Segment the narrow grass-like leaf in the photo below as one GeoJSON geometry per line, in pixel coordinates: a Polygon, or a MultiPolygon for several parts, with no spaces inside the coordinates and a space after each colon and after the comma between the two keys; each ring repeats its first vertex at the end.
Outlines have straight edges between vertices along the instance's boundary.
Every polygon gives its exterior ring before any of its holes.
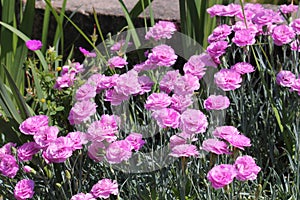
{"type": "Polygon", "coordinates": [[[43,45],[41,50],[44,54],[46,52],[47,44],[48,34],[50,18],[50,8],[48,4],[46,4],[46,5],[43,18],[43,22],[42,37],[42,41],[43,45]]]}
{"type": "MultiPolygon", "coordinates": [[[[9,30],[14,33],[24,41],[25,41],[25,42],[29,40],[29,38],[27,36],[17,29],[11,26],[10,25],[3,22],[0,22],[0,26],[1,25],[9,30]]],[[[38,57],[40,61],[42,66],[43,66],[43,70],[47,72],[48,70],[48,66],[44,57],[44,56],[40,50],[36,50],[38,51],[35,51],[35,53],[38,57]]]]}
{"type": "Polygon", "coordinates": [[[106,53],[107,57],[109,57],[109,54],[106,43],[105,44],[105,40],[100,26],[99,21],[97,17],[97,14],[94,8],[93,9],[93,14],[97,29],[100,35],[101,41],[104,46],[106,53]]]}
{"type": "Polygon", "coordinates": [[[139,38],[135,30],[135,28],[129,13],[127,7],[126,7],[124,2],[123,0],[119,0],[120,3],[123,11],[125,15],[126,20],[128,24],[128,31],[131,35],[136,48],[140,47],[141,45],[140,40],[139,42],[139,38]]]}
{"type": "Polygon", "coordinates": [[[17,103],[18,109],[19,107],[20,114],[23,120],[31,116],[30,111],[29,113],[28,107],[25,102],[23,97],[15,83],[10,74],[4,66],[5,73],[11,89],[15,99],[17,103]]]}
{"type": "Polygon", "coordinates": [[[0,76],[0,105],[4,110],[5,111],[7,116],[12,118],[16,120],[19,123],[21,123],[22,119],[15,105],[14,104],[12,98],[11,100],[11,95],[8,93],[7,88],[4,83],[2,78],[0,76]]]}

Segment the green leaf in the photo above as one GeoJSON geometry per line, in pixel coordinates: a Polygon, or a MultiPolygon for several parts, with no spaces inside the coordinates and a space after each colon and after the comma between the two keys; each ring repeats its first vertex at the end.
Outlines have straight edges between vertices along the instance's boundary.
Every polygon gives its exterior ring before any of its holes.
{"type": "MultiPolygon", "coordinates": [[[[14,33],[24,41],[26,42],[26,41],[30,40],[27,36],[17,29],[10,25],[6,23],[2,22],[0,22],[0,26],[1,25],[9,30],[14,33]]],[[[36,50],[38,51],[34,51],[35,53],[38,57],[45,72],[48,72],[48,66],[44,56],[40,50],[36,50]]]]}
{"type": "Polygon", "coordinates": [[[142,45],[141,44],[139,40],[139,38],[135,30],[135,28],[132,21],[129,13],[127,8],[126,8],[125,4],[123,0],[119,0],[120,3],[123,11],[125,15],[126,20],[128,24],[128,34],[129,32],[133,39],[133,43],[134,42],[136,48],[138,48],[142,45]]]}
{"type": "Polygon", "coordinates": [[[5,73],[7,77],[7,79],[10,85],[12,92],[17,103],[17,105],[20,111],[20,114],[23,120],[31,116],[31,115],[27,107],[29,107],[28,106],[24,100],[24,99],[16,85],[10,74],[4,66],[5,73]]]}

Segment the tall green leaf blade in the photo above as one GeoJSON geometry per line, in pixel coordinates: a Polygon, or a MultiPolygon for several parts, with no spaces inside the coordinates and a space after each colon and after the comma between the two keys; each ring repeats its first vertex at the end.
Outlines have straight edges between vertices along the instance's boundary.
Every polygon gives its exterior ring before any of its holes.
{"type": "Polygon", "coordinates": [[[10,86],[11,89],[15,100],[16,100],[18,108],[19,108],[20,114],[23,120],[31,116],[31,115],[27,107],[28,107],[23,97],[15,83],[10,74],[5,67],[4,68],[8,82],[9,82],[10,86]]]}
{"type": "MultiPolygon", "coordinates": [[[[27,36],[17,29],[10,25],[6,23],[2,22],[0,22],[0,26],[1,25],[9,30],[15,34],[24,41],[26,42],[26,41],[30,40],[27,36]]],[[[40,50],[36,50],[38,51],[35,51],[35,53],[38,57],[45,72],[48,72],[48,66],[44,56],[40,50]]]]}
{"type": "Polygon", "coordinates": [[[141,45],[139,38],[135,30],[135,28],[130,16],[130,15],[126,6],[125,5],[124,1],[123,0],[119,0],[120,3],[123,11],[125,15],[126,20],[128,24],[128,31],[131,35],[136,48],[140,47],[141,45]]]}

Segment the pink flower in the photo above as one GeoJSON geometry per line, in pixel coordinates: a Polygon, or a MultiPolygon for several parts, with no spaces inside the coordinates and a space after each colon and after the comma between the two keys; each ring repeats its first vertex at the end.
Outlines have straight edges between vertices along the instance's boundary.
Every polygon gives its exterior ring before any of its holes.
{"type": "Polygon", "coordinates": [[[226,51],[227,46],[228,48],[228,42],[226,41],[216,41],[218,42],[213,42],[208,46],[206,52],[207,50],[207,52],[211,57],[215,57],[217,58],[224,54],[226,51]]]}
{"type": "Polygon", "coordinates": [[[259,166],[257,166],[254,160],[251,156],[247,156],[241,156],[237,158],[234,164],[235,167],[237,172],[236,178],[241,181],[251,180],[255,180],[257,177],[257,175],[261,169],[259,166]]]}
{"type": "Polygon", "coordinates": [[[200,154],[199,153],[196,146],[195,145],[187,144],[180,144],[175,146],[171,149],[171,153],[169,155],[173,157],[189,157],[193,156],[196,157],[200,154]]]}
{"type": "Polygon", "coordinates": [[[259,31],[257,25],[254,24],[250,21],[247,22],[247,27],[244,21],[237,21],[233,26],[233,31],[236,32],[240,30],[245,30],[245,29],[252,33],[252,34],[256,35],[259,31]]]}
{"type": "Polygon", "coordinates": [[[77,194],[73,196],[72,196],[70,200],[96,200],[92,194],[89,193],[85,194],[83,193],[79,193],[77,194]]]}
{"type": "Polygon", "coordinates": [[[51,143],[43,153],[42,155],[46,162],[47,163],[60,163],[64,162],[67,158],[71,157],[73,152],[73,147],[74,143],[70,138],[64,137],[60,137],[55,140],[55,141],[51,143]]]}
{"type": "Polygon", "coordinates": [[[210,43],[222,40],[225,40],[226,39],[228,35],[230,35],[232,31],[231,27],[225,24],[224,24],[217,26],[213,31],[213,32],[208,38],[208,42],[210,43]]]}
{"type": "Polygon", "coordinates": [[[245,17],[247,21],[248,21],[252,20],[255,15],[255,11],[254,13],[253,11],[244,9],[244,15],[241,9],[237,14],[236,17],[241,20],[244,20],[245,17]]]}
{"type": "Polygon", "coordinates": [[[180,114],[175,110],[171,108],[163,108],[159,110],[155,110],[152,114],[152,116],[157,122],[158,126],[162,127],[163,128],[171,127],[174,128],[178,128],[180,123],[180,114]]]}
{"type": "Polygon", "coordinates": [[[237,72],[242,75],[248,73],[254,72],[255,71],[253,66],[249,63],[245,62],[239,62],[235,64],[236,65],[231,66],[231,69],[236,71],[237,72]]]}
{"type": "Polygon", "coordinates": [[[300,41],[298,39],[294,40],[294,41],[290,43],[291,50],[300,52],[300,41]]]}
{"type": "Polygon", "coordinates": [[[121,40],[117,42],[111,46],[110,50],[113,52],[119,51],[123,48],[121,47],[124,47],[126,43],[127,47],[131,46],[132,44],[133,43],[129,42],[127,44],[125,40],[121,40]]]}
{"type": "Polygon", "coordinates": [[[291,87],[291,86],[294,82],[296,78],[296,76],[290,71],[284,70],[282,70],[277,74],[276,79],[276,83],[281,86],[286,87],[291,87]]]}
{"type": "Polygon", "coordinates": [[[32,159],[33,155],[34,155],[40,151],[40,149],[39,145],[38,145],[34,142],[29,142],[25,143],[17,149],[18,159],[21,161],[30,161],[32,159]]]}
{"type": "Polygon", "coordinates": [[[152,93],[147,99],[145,104],[145,108],[148,110],[153,110],[151,111],[157,110],[168,107],[171,103],[171,97],[164,93],[152,93]]]}
{"type": "Polygon", "coordinates": [[[280,17],[279,17],[278,13],[277,13],[272,10],[264,9],[260,9],[252,19],[252,21],[255,25],[256,24],[261,27],[272,24],[273,23],[279,22],[283,19],[280,17]]]}
{"type": "Polygon", "coordinates": [[[190,74],[185,74],[185,75],[178,78],[174,85],[174,93],[178,95],[192,95],[194,91],[199,89],[200,87],[199,79],[197,77],[190,74]]]}
{"type": "Polygon", "coordinates": [[[55,141],[57,138],[59,131],[59,130],[56,126],[52,126],[48,127],[49,126],[43,126],[45,127],[41,127],[39,131],[35,134],[33,138],[34,138],[35,142],[39,147],[44,149],[45,148],[51,143],[55,141]]]}
{"type": "Polygon", "coordinates": [[[201,79],[205,74],[205,70],[206,70],[205,66],[205,62],[202,61],[203,57],[202,55],[192,55],[187,62],[183,67],[183,72],[184,70],[185,74],[190,74],[197,77],[199,79],[201,79]]]}
{"type": "Polygon", "coordinates": [[[124,101],[125,101],[129,99],[129,96],[122,94],[124,93],[119,93],[114,89],[110,89],[105,91],[105,99],[103,100],[110,102],[111,104],[112,105],[117,106],[115,105],[119,105],[124,101]]]}
{"type": "Polygon", "coordinates": [[[138,64],[134,65],[133,69],[138,72],[140,72],[144,71],[157,69],[158,67],[155,63],[151,63],[150,60],[146,60],[145,62],[138,64]]]}
{"type": "Polygon", "coordinates": [[[10,178],[14,178],[16,175],[19,169],[16,159],[14,156],[6,154],[1,154],[0,157],[0,172],[1,174],[10,178]]]}
{"type": "Polygon", "coordinates": [[[227,91],[234,90],[240,87],[241,86],[240,84],[242,81],[241,75],[237,72],[235,70],[229,69],[222,69],[214,75],[214,81],[218,87],[222,89],[223,91],[227,91]]]}
{"type": "Polygon", "coordinates": [[[90,193],[92,193],[95,198],[101,198],[108,199],[111,194],[118,195],[119,191],[118,190],[118,185],[116,181],[115,180],[113,181],[109,179],[103,179],[99,181],[98,182],[98,183],[93,186],[90,193]]]}
{"type": "Polygon", "coordinates": [[[163,21],[159,21],[152,27],[149,30],[146,34],[145,37],[145,39],[150,40],[148,39],[152,38],[157,41],[161,39],[169,39],[173,36],[172,35],[176,30],[175,24],[173,22],[163,21]]]}
{"type": "Polygon", "coordinates": [[[272,37],[274,41],[274,43],[278,46],[282,46],[284,44],[290,43],[295,36],[295,34],[294,30],[290,27],[286,25],[277,25],[273,30],[272,37]]]}
{"type": "Polygon", "coordinates": [[[19,128],[22,133],[26,135],[34,135],[40,128],[44,126],[48,126],[48,116],[44,115],[38,115],[36,116],[30,117],[28,118],[20,124],[19,128]]]}
{"type": "Polygon", "coordinates": [[[79,47],[80,52],[85,56],[88,57],[96,57],[96,53],[89,52],[89,51],[81,47],[79,47]]]}
{"type": "Polygon", "coordinates": [[[222,164],[214,167],[208,172],[207,177],[208,179],[211,183],[213,188],[218,189],[222,188],[227,185],[231,183],[234,179],[236,175],[235,167],[233,165],[227,164],[222,164]]]}
{"type": "Polygon", "coordinates": [[[126,96],[137,94],[141,91],[141,87],[139,83],[138,77],[138,73],[134,70],[131,70],[126,73],[121,75],[120,75],[116,83],[116,85],[114,88],[118,94],[122,94],[126,96]]]}
{"type": "Polygon", "coordinates": [[[70,111],[68,119],[71,125],[78,124],[83,123],[81,122],[87,121],[90,117],[91,116],[96,113],[96,107],[97,107],[95,103],[85,100],[87,101],[76,102],[75,104],[70,111]]]}
{"type": "Polygon", "coordinates": [[[14,189],[14,197],[18,200],[25,200],[29,198],[32,198],[34,194],[34,181],[29,179],[22,179],[24,180],[20,180],[16,185],[14,189]]]}
{"type": "Polygon", "coordinates": [[[23,171],[26,173],[36,173],[36,171],[34,169],[27,165],[26,164],[23,168],[23,171]]]}
{"type": "Polygon", "coordinates": [[[56,80],[55,86],[54,84],[54,89],[56,89],[60,90],[64,88],[68,88],[72,86],[74,84],[75,78],[75,73],[65,73],[67,74],[63,74],[60,78],[59,76],[56,80]]]}
{"type": "Polygon", "coordinates": [[[173,48],[167,45],[163,44],[153,48],[151,53],[149,53],[148,58],[148,60],[149,62],[158,66],[162,66],[169,67],[176,63],[177,56],[173,48]]]}
{"type": "Polygon", "coordinates": [[[87,143],[88,142],[86,137],[86,133],[81,132],[77,131],[75,132],[69,132],[67,136],[66,137],[71,139],[74,144],[73,147],[72,145],[73,150],[82,149],[83,147],[82,145],[87,143]]]}
{"type": "Polygon", "coordinates": [[[251,146],[251,142],[249,138],[243,135],[239,134],[229,134],[231,135],[227,135],[223,136],[223,140],[224,139],[228,142],[233,146],[242,150],[244,150],[244,147],[248,147],[251,146]]]}
{"type": "Polygon", "coordinates": [[[116,141],[110,144],[108,148],[106,150],[106,158],[109,163],[113,164],[117,164],[123,162],[121,161],[126,161],[130,158],[132,154],[131,149],[132,147],[130,143],[126,140],[118,140],[120,141],[116,141]]]}
{"type": "Polygon", "coordinates": [[[239,30],[235,32],[235,36],[232,38],[232,42],[236,44],[237,46],[242,47],[249,45],[253,45],[255,42],[255,35],[250,31],[246,29],[241,29],[243,30],[239,30]]]}
{"type": "Polygon", "coordinates": [[[117,139],[116,135],[118,132],[118,123],[120,123],[120,119],[118,116],[112,115],[102,115],[100,120],[93,122],[89,127],[87,133],[88,131],[88,137],[90,141],[94,141],[101,142],[104,140],[105,140],[110,143],[115,141],[117,139]]]}
{"type": "Polygon", "coordinates": [[[143,94],[151,91],[152,87],[154,84],[154,83],[147,75],[143,75],[138,77],[138,81],[141,87],[141,91],[138,93],[141,95],[143,94]]]}
{"type": "Polygon", "coordinates": [[[28,40],[26,43],[26,45],[28,49],[33,51],[40,50],[42,46],[42,42],[39,40],[28,40]]]}
{"type": "Polygon", "coordinates": [[[298,92],[299,97],[300,95],[300,79],[298,78],[297,80],[296,78],[291,86],[291,91],[295,91],[298,92]]]}
{"type": "Polygon", "coordinates": [[[211,17],[216,16],[223,16],[232,17],[236,15],[240,10],[241,8],[239,4],[234,4],[232,3],[226,6],[224,5],[218,5],[218,4],[211,7],[207,9],[207,11],[210,15],[211,17]]]}
{"type": "Polygon", "coordinates": [[[240,133],[237,128],[236,128],[233,126],[219,126],[218,128],[217,126],[213,132],[213,135],[216,137],[223,139],[228,135],[236,135],[240,134],[240,133]]]}
{"type": "Polygon", "coordinates": [[[115,86],[119,76],[118,74],[115,74],[111,76],[107,76],[100,74],[95,74],[88,78],[88,80],[87,83],[92,85],[95,86],[96,86],[96,93],[101,93],[99,92],[105,89],[109,89],[115,86]]]}
{"type": "Polygon", "coordinates": [[[108,61],[108,66],[111,68],[122,68],[129,63],[125,61],[125,59],[119,56],[115,56],[111,58],[108,61]]]}
{"type": "Polygon", "coordinates": [[[207,110],[222,110],[228,108],[230,104],[229,98],[227,96],[217,95],[210,95],[204,102],[204,108],[207,110]]]}
{"type": "Polygon", "coordinates": [[[228,145],[224,142],[217,139],[206,139],[202,144],[202,149],[208,152],[211,152],[219,155],[222,154],[231,154],[231,152],[229,150],[228,145]]]}
{"type": "Polygon", "coordinates": [[[197,138],[194,138],[194,135],[188,134],[184,132],[179,133],[181,134],[174,135],[170,137],[170,144],[169,142],[170,149],[171,149],[176,146],[183,144],[187,144],[188,141],[197,141],[197,138]]]}
{"type": "Polygon", "coordinates": [[[96,87],[92,85],[88,84],[85,84],[78,88],[78,89],[75,96],[77,101],[79,101],[90,100],[90,99],[95,97],[96,95],[96,87]]]}
{"type": "Polygon", "coordinates": [[[134,149],[136,151],[138,151],[145,143],[145,142],[142,138],[142,134],[136,133],[131,133],[124,139],[127,140],[129,142],[133,150],[134,149]]]}
{"type": "Polygon", "coordinates": [[[96,162],[98,162],[102,161],[105,155],[105,151],[106,149],[105,145],[101,142],[93,141],[92,142],[88,147],[88,157],[96,162]]]}
{"type": "Polygon", "coordinates": [[[285,14],[287,14],[295,12],[298,10],[298,5],[288,4],[290,5],[282,4],[284,5],[280,5],[279,10],[280,11],[285,14]]]}
{"type": "Polygon", "coordinates": [[[208,124],[207,118],[206,117],[200,110],[192,109],[188,109],[182,113],[181,118],[181,129],[185,132],[189,134],[203,133],[206,131],[208,124]]]}
{"type": "Polygon", "coordinates": [[[168,94],[172,91],[173,91],[175,83],[177,82],[178,77],[180,77],[180,75],[179,70],[173,70],[171,71],[167,71],[165,75],[163,76],[161,81],[160,82],[160,90],[167,93],[168,94]]]}
{"type": "Polygon", "coordinates": [[[291,24],[292,29],[294,30],[297,35],[299,35],[300,33],[300,18],[296,18],[298,19],[294,19],[291,24]]]}
{"type": "Polygon", "coordinates": [[[190,105],[192,105],[193,102],[191,96],[189,95],[184,95],[186,96],[181,95],[173,94],[171,98],[171,103],[170,108],[172,108],[180,113],[184,112],[190,105]]]}
{"type": "Polygon", "coordinates": [[[0,149],[0,155],[3,154],[7,154],[12,155],[11,148],[16,146],[16,144],[11,142],[6,143],[4,146],[3,145],[0,149]]]}

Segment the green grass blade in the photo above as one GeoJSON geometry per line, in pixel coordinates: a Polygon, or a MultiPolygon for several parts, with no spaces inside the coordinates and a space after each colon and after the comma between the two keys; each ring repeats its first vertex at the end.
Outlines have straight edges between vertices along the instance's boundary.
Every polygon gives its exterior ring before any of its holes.
{"type": "Polygon", "coordinates": [[[11,99],[11,95],[8,93],[7,88],[4,83],[2,78],[0,76],[0,105],[4,110],[5,111],[7,116],[12,118],[16,120],[19,123],[23,122],[22,121],[22,119],[16,108],[17,107],[13,104],[13,100],[11,99]]]}
{"type": "Polygon", "coordinates": [[[19,107],[20,114],[23,120],[31,116],[31,115],[28,109],[26,108],[28,107],[25,101],[24,102],[24,98],[20,92],[14,81],[10,75],[10,74],[4,66],[5,73],[11,89],[15,100],[16,100],[17,104],[18,109],[19,107]]]}
{"type": "MultiPolygon", "coordinates": [[[[2,22],[0,22],[0,26],[1,25],[17,35],[20,38],[24,41],[26,42],[26,41],[30,40],[27,36],[17,29],[6,23],[2,22]]],[[[38,57],[45,72],[48,72],[48,66],[43,54],[42,53],[40,50],[36,50],[38,51],[35,51],[35,53],[38,57]]]]}
{"type": "Polygon", "coordinates": [[[97,14],[94,8],[93,9],[93,14],[94,18],[97,28],[98,31],[100,35],[101,41],[104,46],[106,53],[107,57],[109,57],[109,54],[106,43],[105,42],[105,41],[100,25],[99,21],[97,17],[97,14]]]}
{"type": "Polygon", "coordinates": [[[140,42],[134,26],[131,18],[127,8],[126,7],[123,0],[119,0],[120,3],[123,11],[125,15],[126,20],[128,24],[128,31],[131,35],[136,48],[140,47],[141,45],[141,43],[140,42]]]}
{"type": "Polygon", "coordinates": [[[47,44],[48,33],[50,18],[50,9],[49,5],[46,4],[46,5],[44,13],[43,25],[42,34],[42,43],[44,44],[41,50],[44,54],[46,52],[47,44]]]}
{"type": "MultiPolygon", "coordinates": [[[[13,66],[12,66],[15,71],[17,71],[16,75],[18,76],[13,77],[13,80],[15,80],[16,85],[19,89],[19,90],[23,95],[24,87],[24,76],[25,72],[22,67],[23,67],[24,61],[25,61],[28,50],[23,40],[18,40],[18,42],[14,60],[13,66]]],[[[20,31],[22,32],[29,37],[31,37],[34,18],[35,10],[35,0],[27,0],[25,8],[24,13],[20,26],[20,31]]]]}

